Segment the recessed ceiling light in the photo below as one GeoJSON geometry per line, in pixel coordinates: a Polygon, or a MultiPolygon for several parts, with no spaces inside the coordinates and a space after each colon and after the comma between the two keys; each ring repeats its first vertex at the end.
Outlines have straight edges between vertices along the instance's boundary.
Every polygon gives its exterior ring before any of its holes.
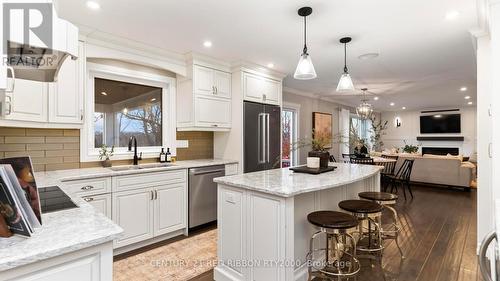
{"type": "Polygon", "coordinates": [[[375,101],[379,100],[379,97],[375,96],[374,99],[375,101]]]}
{"type": "Polygon", "coordinates": [[[379,53],[365,53],[367,54],[363,54],[359,56],[358,55],[358,59],[363,60],[375,59],[376,58],[379,56],[379,53]]]}
{"type": "Polygon", "coordinates": [[[402,107],[403,110],[406,110],[406,107],[402,107]]]}
{"type": "Polygon", "coordinates": [[[267,66],[269,68],[274,68],[274,64],[272,63],[268,63],[267,66]]]}
{"type": "Polygon", "coordinates": [[[460,91],[464,92],[468,90],[467,87],[462,87],[461,86],[460,91]]]}
{"type": "Polygon", "coordinates": [[[467,103],[469,104],[467,105],[472,105],[474,103],[471,101],[467,103]]]}
{"type": "Polygon", "coordinates": [[[472,97],[469,96],[465,96],[464,99],[468,100],[472,97]]]}
{"type": "Polygon", "coordinates": [[[103,91],[102,93],[101,91],[101,95],[105,96],[109,95],[107,93],[103,91]]]}
{"type": "Polygon", "coordinates": [[[208,48],[212,47],[212,42],[210,41],[204,41],[203,44],[203,46],[208,48]]]}
{"type": "Polygon", "coordinates": [[[86,2],[87,7],[93,10],[98,10],[100,9],[100,5],[99,2],[90,0],[86,2]]]}
{"type": "Polygon", "coordinates": [[[447,12],[445,16],[445,19],[448,20],[454,20],[458,18],[460,14],[458,11],[454,10],[447,12]]]}
{"type": "Polygon", "coordinates": [[[392,102],[391,101],[390,106],[394,106],[395,104],[396,103],[392,102]]]}

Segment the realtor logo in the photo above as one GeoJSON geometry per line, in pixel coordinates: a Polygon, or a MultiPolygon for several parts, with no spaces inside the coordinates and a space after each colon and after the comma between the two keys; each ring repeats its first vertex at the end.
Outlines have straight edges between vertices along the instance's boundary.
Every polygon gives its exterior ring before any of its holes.
{"type": "Polygon", "coordinates": [[[51,49],[53,40],[52,28],[53,24],[53,9],[51,3],[3,3],[3,42],[4,50],[11,55],[27,55],[26,50],[27,46],[35,46],[51,49]]]}

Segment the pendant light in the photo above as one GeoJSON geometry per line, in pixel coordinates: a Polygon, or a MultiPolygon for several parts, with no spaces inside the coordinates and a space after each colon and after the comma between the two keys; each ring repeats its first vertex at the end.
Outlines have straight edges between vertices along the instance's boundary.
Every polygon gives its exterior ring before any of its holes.
{"type": "Polygon", "coordinates": [[[304,47],[298,64],[296,70],[294,74],[294,79],[304,80],[308,80],[313,79],[317,77],[312,61],[308,53],[306,42],[307,36],[306,38],[307,33],[306,24],[306,17],[312,13],[312,7],[303,7],[298,10],[298,15],[304,18],[304,47]]]}
{"type": "Polygon", "coordinates": [[[356,112],[358,116],[362,119],[369,119],[371,116],[373,112],[373,108],[371,104],[368,103],[368,99],[366,99],[366,92],[368,89],[366,88],[364,88],[362,89],[363,93],[363,99],[361,100],[361,104],[356,108],[356,112]]]}
{"type": "Polygon", "coordinates": [[[351,42],[352,38],[350,37],[345,37],[340,39],[340,43],[344,44],[344,72],[341,77],[339,81],[338,86],[336,91],[339,92],[351,92],[355,90],[354,87],[352,80],[348,72],[347,63],[347,43],[351,42]]]}

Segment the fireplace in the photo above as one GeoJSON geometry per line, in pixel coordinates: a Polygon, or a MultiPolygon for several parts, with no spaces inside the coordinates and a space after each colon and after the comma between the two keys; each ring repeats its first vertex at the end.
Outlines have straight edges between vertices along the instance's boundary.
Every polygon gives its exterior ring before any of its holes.
{"type": "Polygon", "coordinates": [[[452,155],[459,155],[459,148],[447,147],[422,147],[422,154],[426,154],[443,155],[451,154],[452,155]]]}

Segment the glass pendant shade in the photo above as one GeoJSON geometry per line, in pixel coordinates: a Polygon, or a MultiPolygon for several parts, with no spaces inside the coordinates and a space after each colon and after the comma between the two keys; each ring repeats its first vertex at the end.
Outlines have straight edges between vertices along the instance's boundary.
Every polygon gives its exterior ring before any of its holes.
{"type": "Polygon", "coordinates": [[[296,69],[294,76],[295,79],[304,80],[308,80],[316,78],[317,76],[315,69],[310,56],[306,53],[303,53],[301,56],[296,69]]]}
{"type": "Polygon", "coordinates": [[[343,73],[339,81],[336,92],[350,92],[355,90],[354,87],[352,80],[349,74],[350,73],[344,72],[346,73],[343,73]]]}
{"type": "Polygon", "coordinates": [[[356,112],[359,117],[363,119],[369,119],[371,116],[373,112],[373,108],[371,104],[367,103],[366,99],[365,101],[364,99],[361,104],[356,108],[356,112]]]}

